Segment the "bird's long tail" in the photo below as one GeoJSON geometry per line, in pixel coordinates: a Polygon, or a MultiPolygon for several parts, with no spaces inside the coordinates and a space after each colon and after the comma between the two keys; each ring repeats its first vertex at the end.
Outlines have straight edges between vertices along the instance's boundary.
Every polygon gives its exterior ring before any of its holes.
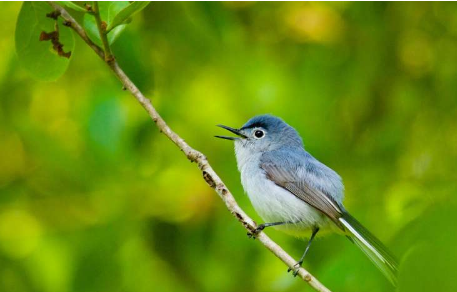
{"type": "Polygon", "coordinates": [[[339,220],[345,227],[348,231],[349,237],[368,257],[379,269],[395,287],[396,286],[397,280],[397,262],[393,256],[381,242],[364,227],[353,217],[349,214],[345,212],[339,220]]]}

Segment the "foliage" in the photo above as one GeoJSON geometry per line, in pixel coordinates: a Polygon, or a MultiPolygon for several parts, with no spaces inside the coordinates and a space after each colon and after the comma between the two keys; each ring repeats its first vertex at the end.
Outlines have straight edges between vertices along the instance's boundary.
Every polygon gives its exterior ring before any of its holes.
{"type": "MultiPolygon", "coordinates": [[[[24,2],[18,17],[15,40],[16,42],[16,50],[21,64],[35,77],[47,81],[57,80],[67,69],[74,46],[74,38],[71,29],[62,29],[63,25],[60,20],[57,19],[55,15],[51,15],[52,9],[46,2],[24,2]],[[55,38],[55,42],[47,42],[48,39],[43,39],[43,34],[48,34],[55,31],[56,35],[48,38],[55,38]],[[56,43],[62,47],[56,49],[56,43]],[[66,57],[62,58],[63,54],[68,54],[66,57]]],[[[106,26],[107,35],[109,44],[113,44],[123,31],[133,15],[145,8],[150,3],[147,1],[141,2],[135,1],[131,3],[127,1],[103,1],[99,3],[100,15],[106,26]]],[[[88,4],[84,8],[73,1],[59,1],[59,4],[63,5],[76,11],[84,13],[83,20],[84,27],[90,39],[99,46],[103,46],[102,45],[95,18],[92,12],[92,7],[88,4]]]]}
{"type": "MultiPolygon", "coordinates": [[[[111,28],[113,26],[115,18],[118,14],[125,10],[129,5],[129,1],[103,1],[99,3],[100,9],[100,13],[102,20],[106,22],[106,26],[111,28]]],[[[86,13],[84,16],[84,21],[83,23],[86,30],[90,39],[98,45],[102,47],[102,44],[95,19],[93,15],[86,13]]],[[[118,25],[113,30],[109,32],[108,37],[108,41],[111,45],[122,32],[125,28],[126,25],[118,25]]]]}
{"type": "MultiPolygon", "coordinates": [[[[110,31],[113,52],[119,62],[173,128],[194,147],[204,153],[249,214],[260,221],[242,191],[231,144],[211,138],[222,131],[214,126],[219,123],[238,127],[255,114],[272,113],[285,119],[301,133],[308,151],[341,174],[346,185],[346,208],[401,258],[399,291],[456,291],[456,204],[457,120],[457,54],[456,3],[154,3],[144,7],[100,2],[102,17],[110,31]],[[112,6],[114,14],[105,12],[112,6]]],[[[287,268],[256,242],[248,240],[242,227],[234,220],[192,164],[159,132],[135,100],[122,90],[103,63],[79,38],[74,49],[72,31],[57,20],[63,52],[72,51],[71,59],[59,56],[50,41],[39,41],[41,31],[53,32],[56,21],[45,16],[52,11],[42,3],[1,3],[4,26],[0,33],[0,97],[0,291],[294,291],[311,289],[285,272],[287,268]],[[60,80],[46,83],[32,80],[29,75],[46,80],[60,80]],[[14,50],[14,21],[17,17],[15,55],[14,50]]],[[[315,241],[303,265],[333,291],[393,291],[384,278],[362,253],[345,238],[334,234],[315,241]]],[[[298,259],[306,243],[270,229],[266,232],[298,259]]],[[[90,34],[93,17],[81,4],[62,1],[90,34]]],[[[96,42],[100,35],[93,33],[90,37],[96,42]]]]}
{"type": "Polygon", "coordinates": [[[107,29],[108,32],[120,25],[128,21],[133,15],[137,13],[143,9],[148,5],[150,1],[135,1],[131,3],[126,7],[125,7],[115,15],[112,21],[109,25],[107,29]]]}
{"type": "Polygon", "coordinates": [[[15,40],[16,40],[16,48],[19,60],[24,67],[37,78],[45,80],[54,80],[61,76],[67,69],[70,59],[60,56],[54,48],[52,42],[42,40],[40,34],[58,31],[58,38],[63,46],[63,51],[70,52],[74,50],[74,38],[72,32],[68,29],[63,29],[61,23],[45,16],[52,12],[52,8],[45,2],[25,2],[23,5],[18,17],[15,40]]]}

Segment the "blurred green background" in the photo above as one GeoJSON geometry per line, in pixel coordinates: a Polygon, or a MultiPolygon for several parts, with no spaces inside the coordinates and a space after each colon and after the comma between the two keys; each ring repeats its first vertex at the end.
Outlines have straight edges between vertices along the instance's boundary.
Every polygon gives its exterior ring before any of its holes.
{"type": "MultiPolygon", "coordinates": [[[[402,260],[398,291],[457,291],[457,250],[456,174],[457,156],[457,5],[453,3],[223,3],[152,3],[135,18],[113,48],[119,62],[176,132],[207,157],[249,215],[261,223],[242,190],[231,143],[213,138],[224,131],[215,127],[219,123],[238,127],[255,114],[270,113],[282,117],[302,134],[307,150],[342,176],[346,187],[346,207],[402,260]]],[[[126,92],[96,55],[78,38],[68,71],[59,81],[47,83],[36,81],[19,65],[14,48],[15,23],[21,3],[1,3],[0,58],[0,291],[24,292],[121,291],[313,291],[308,285],[286,273],[286,266],[255,241],[247,239],[245,230],[230,214],[199,172],[165,136],[160,134],[140,105],[126,92]]],[[[332,291],[394,291],[386,280],[355,246],[343,237],[332,235],[316,240],[303,265],[332,291]]],[[[265,231],[298,260],[304,249],[305,241],[288,237],[274,230],[265,231]]]]}

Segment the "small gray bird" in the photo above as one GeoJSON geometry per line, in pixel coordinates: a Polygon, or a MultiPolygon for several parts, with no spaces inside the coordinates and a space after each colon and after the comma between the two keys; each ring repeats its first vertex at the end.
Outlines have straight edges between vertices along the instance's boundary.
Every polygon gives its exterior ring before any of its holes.
{"type": "Polygon", "coordinates": [[[302,140],[297,131],[279,118],[269,115],[260,115],[251,119],[239,129],[217,125],[237,135],[239,137],[217,136],[216,137],[235,141],[235,153],[243,187],[255,209],[265,222],[259,225],[251,236],[254,236],[265,228],[271,226],[288,233],[300,236],[312,232],[303,255],[295,266],[294,277],[301,266],[313,239],[320,230],[336,231],[345,235],[361,249],[374,263],[394,286],[396,285],[397,262],[383,244],[346,211],[343,205],[344,187],[340,176],[334,171],[310,155],[304,148],[302,140]]]}

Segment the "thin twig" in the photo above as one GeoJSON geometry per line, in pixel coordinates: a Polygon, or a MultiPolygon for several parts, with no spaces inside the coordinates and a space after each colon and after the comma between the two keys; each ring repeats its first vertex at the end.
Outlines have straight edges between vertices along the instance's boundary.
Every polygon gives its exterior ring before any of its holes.
{"type": "Polygon", "coordinates": [[[101,40],[104,48],[105,57],[105,61],[110,62],[114,59],[113,58],[110,47],[107,37],[106,24],[107,26],[106,22],[103,22],[101,18],[99,8],[98,1],[93,1],[93,13],[95,17],[100,37],[101,40]]]}
{"type": "MultiPolygon", "coordinates": [[[[163,133],[176,145],[181,149],[188,159],[192,162],[196,162],[203,175],[205,180],[218,194],[234,217],[251,233],[256,227],[255,222],[240,208],[235,199],[224,183],[212,168],[207,159],[202,153],[192,148],[178,135],[172,131],[153,106],[149,99],[146,98],[119,66],[117,62],[114,58],[110,61],[106,61],[103,51],[88,38],[84,30],[64,8],[54,2],[48,2],[54,9],[60,12],[60,15],[64,20],[106,63],[121,82],[124,88],[128,89],[131,93],[144,108],[160,130],[163,133]]],[[[257,236],[258,240],[277,257],[289,267],[294,268],[296,261],[277,244],[261,231],[257,236]]],[[[310,284],[316,291],[325,292],[331,292],[305,269],[300,267],[298,274],[302,279],[310,284]]]]}

